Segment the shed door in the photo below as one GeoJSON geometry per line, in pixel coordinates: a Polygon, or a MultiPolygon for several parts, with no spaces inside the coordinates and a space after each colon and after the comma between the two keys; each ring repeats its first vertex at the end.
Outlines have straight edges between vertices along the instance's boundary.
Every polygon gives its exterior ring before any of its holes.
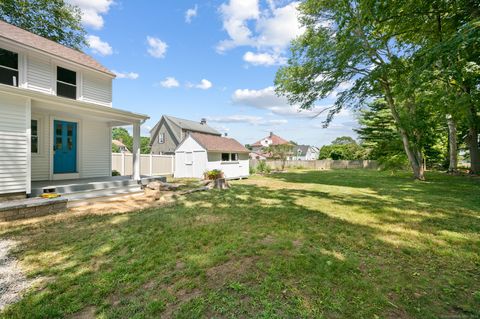
{"type": "Polygon", "coordinates": [[[185,155],[185,161],[186,177],[194,177],[193,174],[193,168],[194,164],[193,157],[193,153],[191,152],[186,152],[185,155]]]}

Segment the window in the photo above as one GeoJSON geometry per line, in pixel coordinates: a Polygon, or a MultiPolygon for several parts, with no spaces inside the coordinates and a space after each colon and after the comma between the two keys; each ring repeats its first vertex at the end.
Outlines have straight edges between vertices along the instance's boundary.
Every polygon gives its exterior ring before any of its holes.
{"type": "Polygon", "coordinates": [[[232,153],[231,156],[231,161],[238,161],[238,153],[232,153]]]}
{"type": "Polygon", "coordinates": [[[18,74],[19,76],[18,67],[18,54],[4,49],[0,49],[0,83],[14,86],[18,86],[18,74]]]}
{"type": "Polygon", "coordinates": [[[222,153],[222,161],[229,161],[230,159],[230,154],[228,153],[222,153]]]}
{"type": "Polygon", "coordinates": [[[160,144],[164,144],[165,142],[165,133],[159,133],[158,140],[158,141],[160,144]]]}
{"type": "Polygon", "coordinates": [[[60,96],[72,99],[76,99],[76,72],[61,67],[57,67],[57,95],[60,96]]]}
{"type": "Polygon", "coordinates": [[[31,120],[31,153],[38,153],[39,146],[38,135],[38,121],[36,120],[31,120]]]}

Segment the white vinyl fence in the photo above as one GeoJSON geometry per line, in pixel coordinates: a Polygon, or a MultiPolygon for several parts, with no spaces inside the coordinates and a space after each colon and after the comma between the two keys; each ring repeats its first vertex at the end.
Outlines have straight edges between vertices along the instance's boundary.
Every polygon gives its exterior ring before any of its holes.
{"type": "MultiPolygon", "coordinates": [[[[148,176],[165,175],[173,175],[174,171],[174,155],[162,155],[142,154],[140,157],[140,174],[148,176]]],[[[119,172],[121,176],[127,176],[133,174],[133,154],[116,153],[112,153],[112,170],[119,172]]]]}
{"type": "MultiPolygon", "coordinates": [[[[378,165],[377,161],[373,160],[291,160],[285,162],[285,168],[301,168],[317,170],[332,169],[377,169],[378,165]]],[[[272,169],[281,169],[282,161],[278,160],[267,160],[267,165],[272,169]]],[[[250,159],[250,167],[256,167],[260,160],[250,159]]]]}

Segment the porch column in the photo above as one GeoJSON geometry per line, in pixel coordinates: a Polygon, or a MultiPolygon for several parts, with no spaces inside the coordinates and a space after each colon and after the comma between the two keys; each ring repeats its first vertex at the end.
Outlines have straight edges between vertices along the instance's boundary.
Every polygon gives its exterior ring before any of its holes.
{"type": "Polygon", "coordinates": [[[132,178],[135,180],[140,180],[140,123],[136,121],[133,125],[133,145],[132,149],[133,159],[133,171],[132,178]]]}

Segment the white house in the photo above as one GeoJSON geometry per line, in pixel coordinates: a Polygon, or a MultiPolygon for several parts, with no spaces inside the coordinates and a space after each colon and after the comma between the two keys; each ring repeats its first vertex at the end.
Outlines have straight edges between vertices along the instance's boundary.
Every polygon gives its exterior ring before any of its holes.
{"type": "Polygon", "coordinates": [[[140,179],[139,158],[140,126],[148,117],[112,107],[112,81],[116,76],[88,55],[0,21],[0,194],[30,194],[32,181],[91,178],[111,176],[111,127],[116,126],[133,125],[134,179],[140,179]]]}
{"type": "Polygon", "coordinates": [[[205,172],[210,170],[217,169],[222,170],[226,178],[232,179],[246,177],[249,175],[249,151],[244,146],[234,139],[230,138],[194,132],[189,134],[180,144],[175,151],[175,169],[174,176],[177,178],[202,178],[205,172]]]}
{"type": "Polygon", "coordinates": [[[317,147],[308,145],[295,145],[293,148],[292,152],[292,156],[289,156],[288,160],[317,160],[319,156],[320,151],[317,147]]]}

